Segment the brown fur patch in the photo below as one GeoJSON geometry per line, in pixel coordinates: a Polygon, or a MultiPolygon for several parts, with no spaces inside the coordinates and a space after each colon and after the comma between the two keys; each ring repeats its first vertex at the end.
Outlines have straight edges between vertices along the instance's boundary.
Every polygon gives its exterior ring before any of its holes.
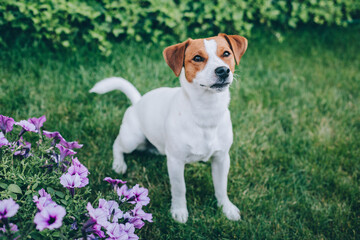
{"type": "Polygon", "coordinates": [[[235,62],[233,54],[231,49],[228,43],[225,38],[217,36],[218,37],[214,37],[215,42],[216,40],[217,46],[217,56],[221,59],[229,66],[230,70],[234,73],[235,69],[235,62]],[[226,51],[230,53],[230,55],[228,56],[224,56],[224,52],[226,51]]]}
{"type": "Polygon", "coordinates": [[[204,43],[203,39],[199,39],[195,40],[191,40],[189,43],[185,52],[184,67],[185,65],[185,75],[188,82],[192,82],[193,80],[196,76],[197,72],[202,71],[205,66],[207,62],[208,58],[208,55],[205,49],[204,43]],[[193,60],[196,55],[198,55],[203,58],[204,58],[204,62],[196,62],[193,60]]]}

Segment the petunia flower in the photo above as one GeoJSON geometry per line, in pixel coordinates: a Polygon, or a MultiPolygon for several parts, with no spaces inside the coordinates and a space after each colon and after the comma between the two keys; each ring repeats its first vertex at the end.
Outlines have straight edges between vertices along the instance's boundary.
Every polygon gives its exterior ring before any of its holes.
{"type": "Polygon", "coordinates": [[[134,233],[135,229],[133,225],[129,223],[124,224],[120,224],[120,227],[122,231],[126,233],[127,237],[128,240],[136,240],[140,238],[135,234],[134,233]]]}
{"type": "Polygon", "coordinates": [[[21,136],[19,140],[15,143],[15,142],[11,144],[11,151],[15,153],[14,154],[15,156],[20,155],[25,157],[26,158],[32,154],[29,154],[31,147],[31,143],[28,142],[24,140],[22,136],[21,136]]]}
{"type": "Polygon", "coordinates": [[[63,138],[61,135],[58,131],[54,132],[45,131],[44,129],[43,134],[43,135],[47,137],[48,138],[53,138],[57,140],[58,139],[62,140],[63,138]]]}
{"type": "Polygon", "coordinates": [[[87,235],[88,239],[99,239],[92,234],[93,233],[97,235],[97,236],[101,238],[105,238],[105,234],[104,233],[101,229],[102,226],[98,224],[97,223],[94,219],[90,218],[83,226],[81,230],[83,235],[87,235]],[[87,234],[92,233],[89,235],[87,234]]]}
{"type": "Polygon", "coordinates": [[[106,228],[108,236],[107,240],[113,240],[124,239],[128,239],[127,234],[120,225],[121,224],[115,223],[110,223],[106,228]]]}
{"type": "Polygon", "coordinates": [[[13,118],[2,115],[0,115],[0,129],[5,135],[8,132],[12,131],[13,127],[13,126],[15,122],[13,118]]]}
{"type": "MultiPolygon", "coordinates": [[[[9,224],[10,230],[10,232],[13,234],[19,231],[18,228],[19,227],[15,224],[11,223],[9,224]]],[[[3,227],[0,227],[0,232],[1,232],[5,233],[6,231],[6,227],[4,224],[3,227]]],[[[13,238],[14,236],[11,237],[12,240],[16,240],[20,238],[20,235],[18,236],[14,238],[13,238]]],[[[0,235],[1,237],[1,233],[0,235]]]]}
{"type": "Polygon", "coordinates": [[[116,222],[123,217],[123,212],[119,209],[119,205],[116,201],[110,200],[111,201],[107,201],[104,199],[99,199],[99,208],[105,209],[107,213],[107,220],[110,222],[116,222]]]}
{"type": "Polygon", "coordinates": [[[19,206],[12,198],[8,198],[10,199],[0,200],[0,220],[12,217],[13,216],[16,214],[19,208],[19,206]]]}
{"type": "Polygon", "coordinates": [[[140,218],[149,222],[153,222],[152,219],[152,214],[148,213],[146,213],[142,210],[142,206],[140,205],[136,205],[136,207],[132,210],[130,211],[132,212],[134,217],[136,217],[140,218]]]}
{"type": "Polygon", "coordinates": [[[47,228],[51,230],[56,228],[60,228],[62,226],[62,222],[63,218],[66,214],[66,211],[64,207],[57,205],[55,206],[48,206],[46,207],[35,215],[34,222],[36,225],[36,230],[37,228],[40,232],[41,231],[47,228]]]}
{"type": "Polygon", "coordinates": [[[71,142],[67,142],[63,137],[60,142],[60,144],[69,149],[80,148],[84,147],[83,146],[83,144],[80,144],[76,141],[71,142]]]}
{"type": "Polygon", "coordinates": [[[89,180],[87,177],[89,173],[88,169],[82,164],[80,162],[78,159],[79,158],[74,157],[76,158],[72,158],[72,162],[73,164],[69,167],[68,172],[71,175],[75,175],[76,173],[80,176],[81,182],[81,184],[79,188],[86,186],[89,182],[89,180]]]}
{"type": "Polygon", "coordinates": [[[46,207],[49,206],[55,207],[53,206],[57,205],[56,203],[52,201],[51,195],[47,193],[44,189],[42,189],[38,191],[40,196],[40,198],[37,196],[33,196],[33,202],[36,203],[37,208],[41,211],[46,207]]]}
{"type": "Polygon", "coordinates": [[[64,147],[60,144],[56,144],[56,146],[60,151],[60,157],[59,162],[62,162],[65,158],[66,157],[70,155],[75,155],[76,153],[76,152],[70,149],[68,149],[64,147]]]}
{"type": "Polygon", "coordinates": [[[5,145],[8,145],[9,143],[9,142],[5,137],[3,133],[4,132],[0,132],[0,148],[5,145]]]}
{"type": "Polygon", "coordinates": [[[116,188],[119,183],[124,184],[128,182],[126,181],[125,181],[118,179],[113,179],[110,177],[105,177],[104,180],[105,181],[109,182],[114,188],[115,190],[116,188]]]}
{"type": "Polygon", "coordinates": [[[119,196],[119,200],[124,201],[124,200],[128,200],[134,196],[134,193],[130,190],[132,189],[128,190],[127,184],[126,186],[125,184],[119,188],[117,188],[117,195],[119,196]]]}
{"type": "MultiPolygon", "coordinates": [[[[21,126],[23,128],[22,132],[27,131],[33,132],[37,132],[35,125],[25,120],[21,120],[20,122],[15,122],[15,125],[21,126]]],[[[21,132],[20,135],[22,135],[21,132]]]]}
{"type": "Polygon", "coordinates": [[[129,203],[136,204],[134,203],[146,206],[150,201],[150,199],[148,196],[148,189],[141,187],[137,184],[129,191],[131,191],[134,197],[134,200],[129,201],[129,203]]]}
{"type": "Polygon", "coordinates": [[[86,209],[88,210],[91,220],[92,218],[96,223],[101,225],[102,226],[106,226],[108,223],[107,219],[108,217],[108,212],[106,209],[102,208],[93,208],[93,207],[90,202],[86,205],[86,209]]]}
{"type": "Polygon", "coordinates": [[[152,219],[152,214],[146,213],[142,210],[142,205],[136,205],[136,207],[132,210],[131,211],[132,215],[131,215],[128,213],[125,214],[124,217],[126,219],[130,222],[129,223],[133,224],[135,228],[140,229],[146,224],[142,221],[145,220],[149,222],[153,222],[152,219]]]}
{"type": "Polygon", "coordinates": [[[80,162],[78,159],[79,158],[74,157],[76,158],[72,158],[72,162],[73,164],[69,167],[68,172],[69,174],[74,175],[75,173],[79,174],[80,178],[83,179],[87,177],[89,173],[88,169],[82,164],[80,162]]]}
{"type": "Polygon", "coordinates": [[[72,196],[74,196],[74,188],[79,188],[81,185],[82,184],[80,176],[76,173],[73,175],[68,174],[70,173],[64,173],[60,178],[60,183],[69,190],[72,196]]]}
{"type": "Polygon", "coordinates": [[[28,122],[33,124],[35,126],[37,133],[43,125],[43,124],[46,120],[46,118],[44,114],[43,116],[42,116],[38,118],[30,118],[29,117],[28,122]]]}

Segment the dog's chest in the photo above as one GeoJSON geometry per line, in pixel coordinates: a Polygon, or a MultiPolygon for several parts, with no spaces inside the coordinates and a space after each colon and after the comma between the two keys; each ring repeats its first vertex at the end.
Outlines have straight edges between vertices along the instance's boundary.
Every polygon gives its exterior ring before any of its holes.
{"type": "Polygon", "coordinates": [[[194,131],[191,135],[189,139],[188,146],[188,151],[186,155],[186,162],[188,163],[200,161],[204,161],[205,162],[209,160],[214,153],[220,150],[220,148],[216,130],[197,130],[199,131],[194,131]]]}

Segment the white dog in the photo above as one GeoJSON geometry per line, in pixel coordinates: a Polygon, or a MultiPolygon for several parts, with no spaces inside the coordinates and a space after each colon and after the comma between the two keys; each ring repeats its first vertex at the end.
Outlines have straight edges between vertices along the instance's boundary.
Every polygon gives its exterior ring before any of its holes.
{"type": "Polygon", "coordinates": [[[126,111],[117,137],[113,146],[113,169],[118,173],[125,173],[127,168],[123,154],[132,152],[137,149],[144,150],[147,140],[156,147],[159,152],[166,155],[168,171],[170,179],[172,199],[171,210],[172,216],[177,222],[186,223],[188,216],[185,193],[184,168],[185,164],[198,161],[211,161],[213,181],[217,200],[227,218],[231,220],[240,220],[240,211],[229,199],[227,193],[227,180],[230,164],[229,151],[233,140],[232,125],[228,108],[230,99],[229,86],[232,82],[235,68],[247,48],[247,41],[243,36],[221,34],[217,36],[205,39],[189,40],[166,48],[163,53],[166,62],[180,80],[181,87],[173,88],[158,88],[147,93],[142,97],[135,87],[123,78],[112,77],[99,82],[89,91],[102,94],[116,89],[123,91],[133,104],[126,111]]]}

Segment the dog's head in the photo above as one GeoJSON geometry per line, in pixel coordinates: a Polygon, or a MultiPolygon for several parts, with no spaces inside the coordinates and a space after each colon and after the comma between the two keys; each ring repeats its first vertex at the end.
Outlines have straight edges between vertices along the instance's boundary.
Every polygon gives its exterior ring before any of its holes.
{"type": "Polygon", "coordinates": [[[162,52],[166,62],[176,75],[179,76],[184,66],[185,76],[186,80],[190,83],[205,89],[215,92],[220,92],[228,88],[228,86],[233,82],[233,74],[235,70],[235,64],[239,64],[240,60],[247,48],[247,39],[241,36],[233,35],[219,34],[218,36],[204,39],[188,39],[187,41],[168,47],[162,52]]]}

